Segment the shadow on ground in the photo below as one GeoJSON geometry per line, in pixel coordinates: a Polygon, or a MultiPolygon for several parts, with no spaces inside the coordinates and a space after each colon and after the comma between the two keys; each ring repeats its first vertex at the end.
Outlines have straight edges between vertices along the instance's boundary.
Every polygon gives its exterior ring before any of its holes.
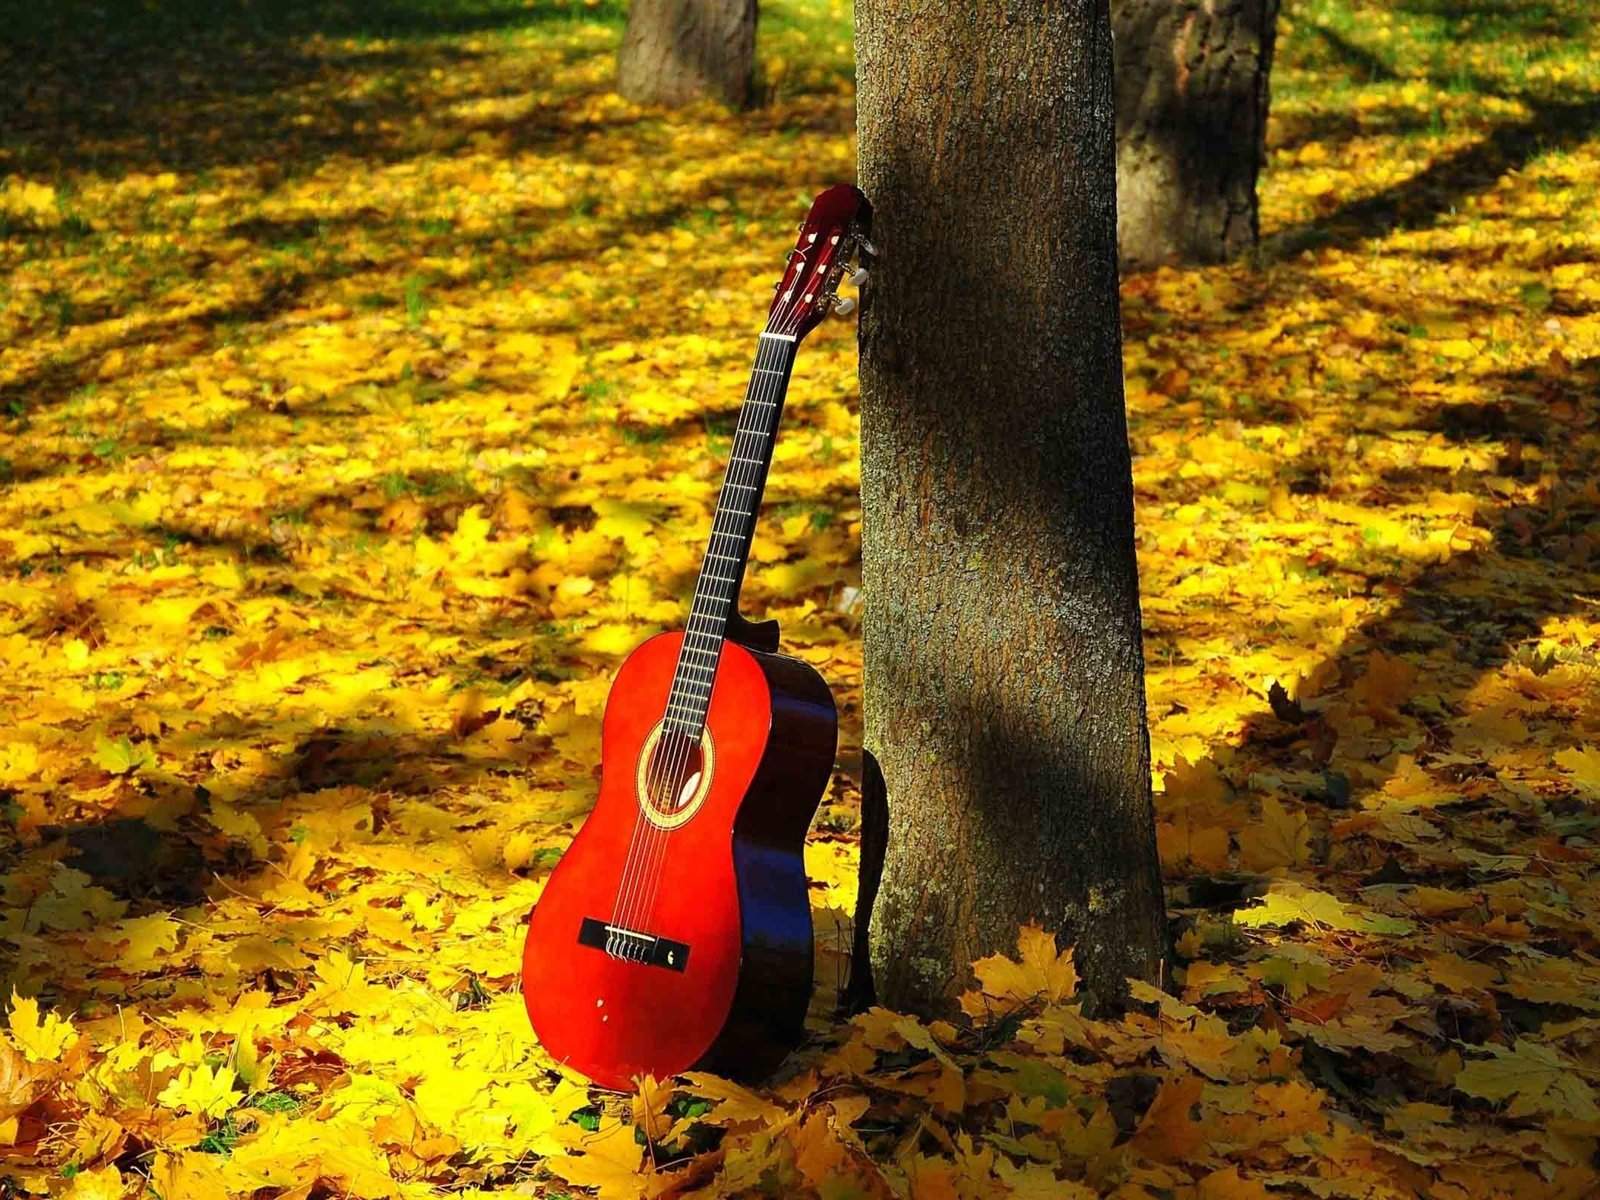
{"type": "Polygon", "coordinates": [[[572,22],[620,20],[624,6],[612,0],[594,6],[551,0],[479,0],[474,4],[436,4],[428,0],[222,0],[188,0],[152,5],[64,0],[60,3],[10,6],[0,51],[0,110],[8,115],[0,141],[0,168],[29,176],[85,171],[114,176],[135,172],[198,172],[240,164],[297,173],[332,153],[390,158],[407,153],[403,132],[415,115],[430,72],[439,68],[469,77],[478,52],[436,39],[572,22]]]}

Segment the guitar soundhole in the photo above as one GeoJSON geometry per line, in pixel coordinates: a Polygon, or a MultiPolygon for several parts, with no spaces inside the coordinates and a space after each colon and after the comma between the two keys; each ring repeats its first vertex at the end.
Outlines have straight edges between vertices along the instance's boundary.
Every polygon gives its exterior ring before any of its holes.
{"type": "Polygon", "coordinates": [[[700,740],[675,730],[664,729],[656,742],[645,772],[645,780],[649,802],[654,810],[663,817],[671,818],[693,803],[702,794],[705,771],[705,758],[700,740]]]}

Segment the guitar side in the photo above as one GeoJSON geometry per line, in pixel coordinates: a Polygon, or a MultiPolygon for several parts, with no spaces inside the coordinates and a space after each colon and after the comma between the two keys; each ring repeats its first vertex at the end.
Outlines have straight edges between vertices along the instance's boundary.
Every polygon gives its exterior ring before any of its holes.
{"type": "Polygon", "coordinates": [[[742,959],[739,983],[727,1023],[700,1065],[722,1074],[752,1077],[769,1073],[800,1040],[813,982],[813,932],[803,854],[805,836],[831,775],[837,744],[837,715],[832,695],[819,673],[802,661],[770,653],[748,651],[767,679],[772,705],[772,723],[766,749],[734,826],[733,849],[742,923],[742,959]]]}

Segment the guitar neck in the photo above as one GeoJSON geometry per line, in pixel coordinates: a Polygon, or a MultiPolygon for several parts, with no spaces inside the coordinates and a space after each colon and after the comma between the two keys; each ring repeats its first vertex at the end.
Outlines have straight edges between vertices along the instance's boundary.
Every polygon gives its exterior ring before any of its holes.
{"type": "Polygon", "coordinates": [[[793,336],[765,333],[761,334],[746,395],[735,429],[730,455],[692,603],[666,714],[667,726],[697,738],[702,729],[721,648],[738,599],[797,345],[793,336]]]}

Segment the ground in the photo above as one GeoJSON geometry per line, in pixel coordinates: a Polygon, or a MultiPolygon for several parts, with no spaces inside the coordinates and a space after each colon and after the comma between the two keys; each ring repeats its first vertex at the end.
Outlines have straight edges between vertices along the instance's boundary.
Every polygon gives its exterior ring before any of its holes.
{"type": "Polygon", "coordinates": [[[1173,977],[1122,1020],[1088,1021],[1074,1008],[1070,948],[1025,929],[1014,961],[979,963],[962,1025],[835,1012],[855,876],[860,689],[856,398],[851,325],[829,322],[803,348],[745,596],[835,686],[844,719],[839,767],[809,845],[821,964],[808,1042],[778,1082],[752,1092],[703,1076],[608,1099],[553,1071],[524,1023],[518,975],[521,924],[594,794],[598,719],[610,671],[638,639],[681,620],[768,288],[811,193],[854,172],[849,7],[789,0],[763,5],[761,110],[660,114],[609,94],[621,7],[499,0],[93,6],[72,0],[10,13],[0,81],[0,684],[8,719],[0,737],[0,977],[12,999],[0,1049],[0,1195],[216,1197],[646,1194],[963,1197],[1590,1197],[1600,1190],[1600,883],[1600,483],[1600,36],[1586,0],[1288,0],[1280,41],[1260,255],[1246,264],[1129,277],[1123,295],[1159,828],[1176,943],[1173,977]]]}

